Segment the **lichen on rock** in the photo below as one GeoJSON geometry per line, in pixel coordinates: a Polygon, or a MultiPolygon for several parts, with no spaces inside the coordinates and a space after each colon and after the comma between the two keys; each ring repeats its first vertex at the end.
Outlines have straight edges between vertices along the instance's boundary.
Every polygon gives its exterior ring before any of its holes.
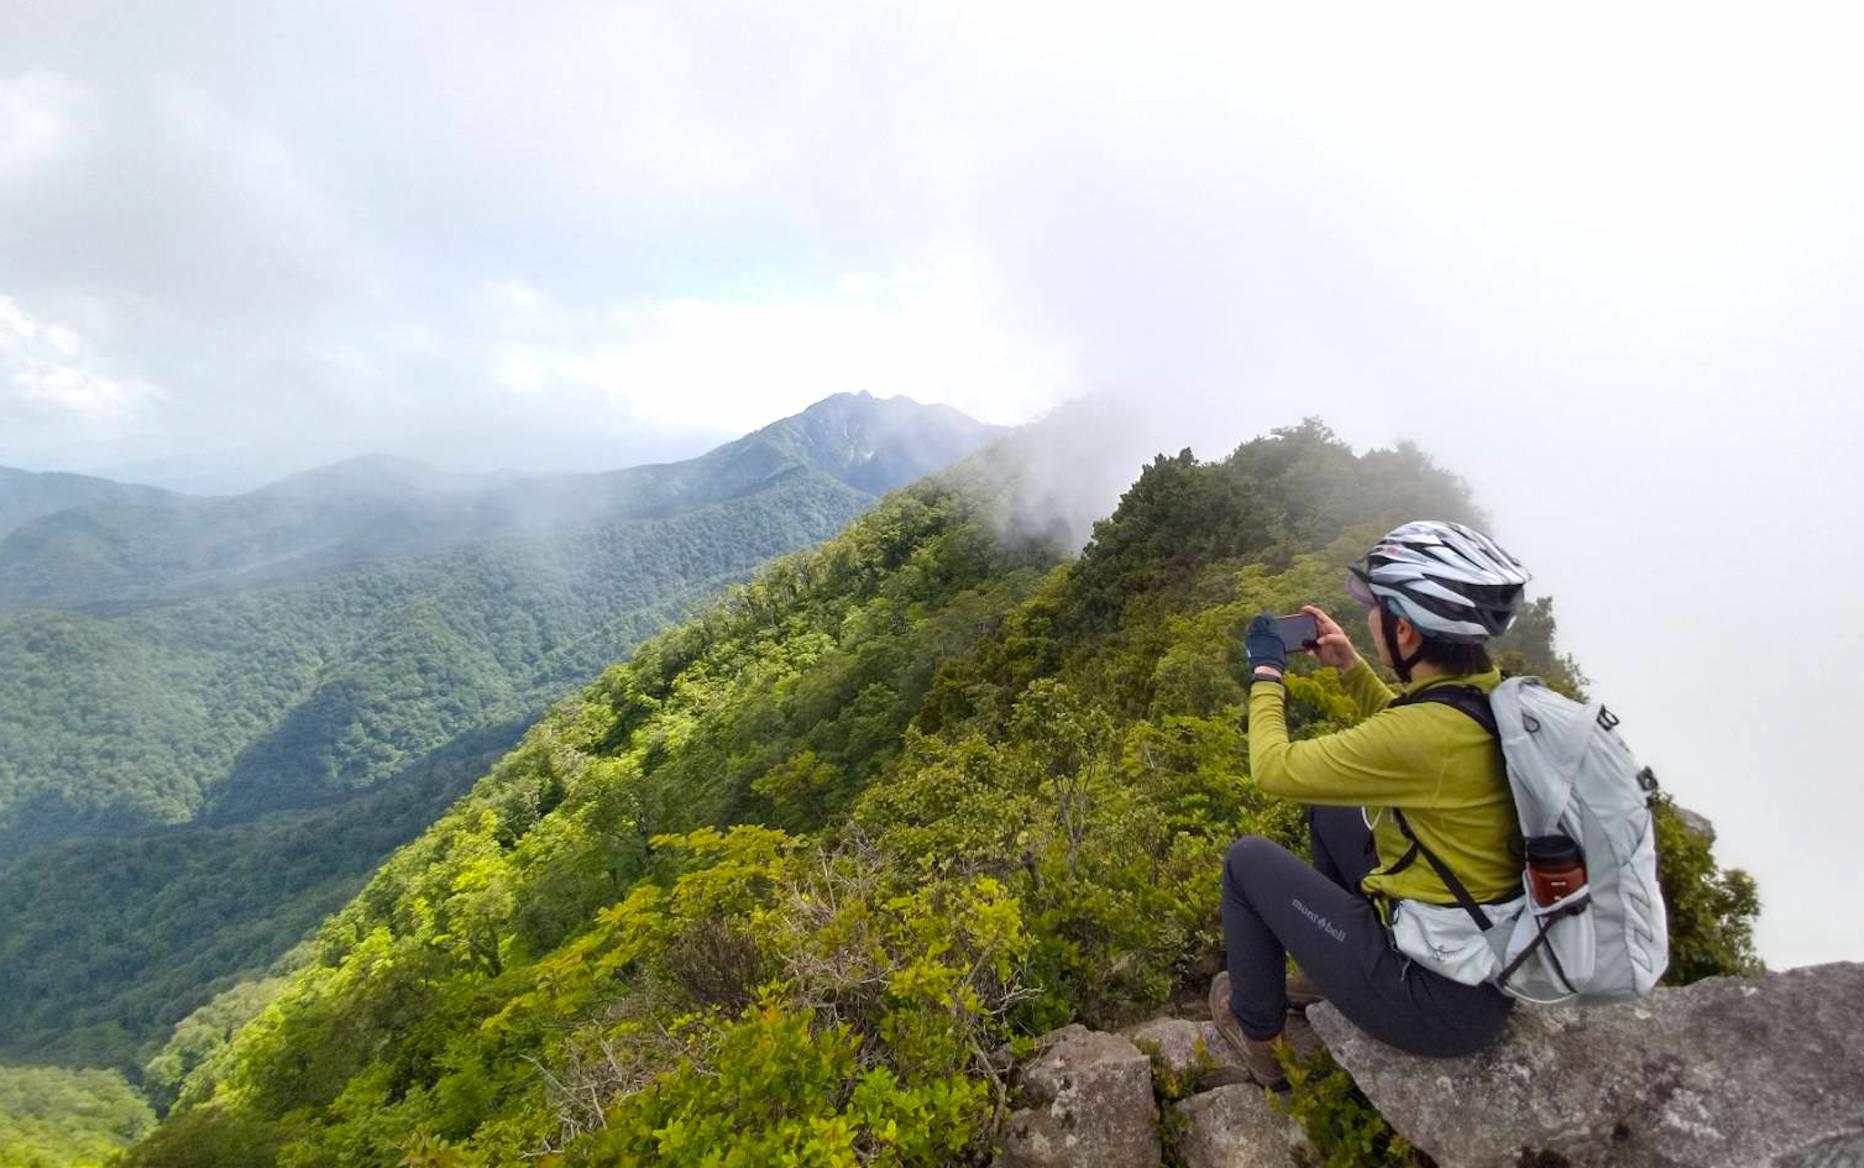
{"type": "Polygon", "coordinates": [[[1082,1168],[1088,1164],[1108,1168],[1157,1168],[1161,1155],[1150,1058],[1124,1036],[1089,1030],[1077,1023],[1043,1037],[1037,1055],[1018,1075],[1018,1108],[1009,1115],[1003,1135],[1001,1168],[1082,1168]]]}
{"type": "Polygon", "coordinates": [[[1746,978],[1711,978],[1686,987],[1661,989],[1639,1001],[1604,1007],[1519,1008],[1498,1044],[1474,1056],[1440,1060],[1408,1055],[1367,1036],[1331,1007],[1317,1007],[1308,1015],[1318,1034],[1389,1123],[1442,1168],[1514,1168],[1526,1164],[1581,1168],[1792,1168],[1856,1164],[1864,1138],[1864,964],[1840,963],[1746,978]]]}

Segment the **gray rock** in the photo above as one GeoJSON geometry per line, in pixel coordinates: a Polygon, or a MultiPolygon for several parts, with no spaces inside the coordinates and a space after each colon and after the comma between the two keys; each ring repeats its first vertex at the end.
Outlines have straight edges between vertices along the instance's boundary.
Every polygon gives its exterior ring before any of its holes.
{"type": "Polygon", "coordinates": [[[1794,1155],[1779,1164],[1777,1168],[1864,1168],[1864,1131],[1821,1142],[1816,1146],[1794,1155]]]}
{"type": "Polygon", "coordinates": [[[1008,1168],[1156,1168],[1161,1157],[1150,1059],[1127,1038],[1071,1025],[1044,1037],[1038,1056],[1023,1069],[1019,1083],[1019,1109],[1011,1113],[1005,1127],[1001,1164],[1008,1168]]]}
{"type": "Polygon", "coordinates": [[[1221,1037],[1211,1023],[1175,1018],[1157,1018],[1128,1029],[1122,1033],[1151,1058],[1157,1087],[1160,1093],[1168,1097],[1188,1094],[1225,1061],[1220,1056],[1226,1053],[1221,1037]]]}
{"type": "Polygon", "coordinates": [[[1561,1168],[1830,1168],[1864,1161],[1864,964],[1843,963],[1798,969],[1749,979],[1719,978],[1657,992],[1641,1002],[1601,1008],[1519,1008],[1499,1044],[1473,1057],[1437,1060],[1408,1056],[1364,1035],[1330,1007],[1315,1007],[1308,1016],[1320,1036],[1392,1126],[1444,1168],[1515,1168],[1519,1165],[1557,1165],[1561,1168]]]}
{"type": "Polygon", "coordinates": [[[1222,1086],[1176,1104],[1168,1129],[1173,1132],[1176,1157],[1185,1168],[1296,1168],[1313,1162],[1311,1147],[1302,1129],[1293,1119],[1274,1110],[1262,1088],[1252,1085],[1222,1086]]]}
{"type": "Polygon", "coordinates": [[[1687,831],[1711,845],[1717,841],[1717,834],[1712,822],[1707,817],[1679,805],[1674,805],[1673,809],[1678,819],[1687,831]]]}

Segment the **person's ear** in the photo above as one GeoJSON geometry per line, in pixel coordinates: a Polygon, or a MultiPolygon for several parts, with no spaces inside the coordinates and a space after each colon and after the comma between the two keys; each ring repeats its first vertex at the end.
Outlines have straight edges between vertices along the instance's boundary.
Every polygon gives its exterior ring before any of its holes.
{"type": "Polygon", "coordinates": [[[1408,618],[1398,617],[1395,629],[1397,640],[1401,650],[1408,658],[1413,653],[1421,642],[1421,636],[1414,625],[1408,618]]]}

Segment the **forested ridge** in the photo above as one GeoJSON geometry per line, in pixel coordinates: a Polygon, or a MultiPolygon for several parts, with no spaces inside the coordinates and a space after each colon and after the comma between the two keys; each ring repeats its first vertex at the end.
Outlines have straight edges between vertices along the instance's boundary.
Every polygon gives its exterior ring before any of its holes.
{"type": "Polygon", "coordinates": [[[155,1112],[118,1073],[112,1071],[0,1066],[0,1164],[8,1168],[98,1168],[115,1160],[123,1146],[142,1137],[156,1125],[155,1112]]]}
{"type": "Polygon", "coordinates": [[[0,466],[0,538],[23,525],[42,517],[73,509],[115,502],[159,504],[172,497],[171,493],[157,488],[124,484],[92,476],[53,472],[34,473],[0,466]]]}
{"type": "Polygon", "coordinates": [[[0,610],[0,986],[0,1060],[116,1067],[137,1079],[180,1021],[241,978],[255,976],[349,899],[389,853],[433,822],[550,706],[648,636],[773,557],[823,540],[876,501],[876,491],[949,463],[996,433],[944,407],[842,394],[693,461],[545,481],[451,476],[375,458],[307,474],[232,500],[197,500],[71,476],[0,476],[0,499],[19,486],[21,524],[0,546],[3,565],[67,590],[30,607],[8,593],[0,610]],[[440,511],[472,520],[440,540],[407,524],[440,511]],[[259,544],[267,570],[249,572],[259,544]]]}
{"type": "Polygon", "coordinates": [[[488,545],[365,567],[311,583],[146,607],[113,617],[45,608],[0,617],[0,841],[18,848],[43,839],[313,805],[372,786],[467,727],[517,715],[598,672],[609,659],[683,607],[773,556],[824,537],[872,502],[870,497],[825,476],[803,471],[748,497],[713,503],[672,519],[620,523],[573,535],[488,545]]]}
{"type": "MultiPolygon", "coordinates": [[[[1478,519],[1463,487],[1414,449],[1355,454],[1312,422],[1200,464],[1188,452],[1151,463],[1076,560],[1019,532],[995,501],[1005,470],[989,457],[895,494],[824,547],[784,559],[555,708],[459,802],[320,928],[301,966],[225,1005],[244,1027],[193,1026],[162,1059],[178,1102],[131,1164],[503,1165],[548,1152],[562,1164],[983,1164],[1005,1089],[991,1052],[1074,1018],[1105,1025],[1144,1016],[1180,992],[1200,993],[1218,952],[1216,871],[1230,839],[1254,831],[1304,849],[1301,809],[1261,795],[1249,780],[1239,630],[1252,614],[1314,602],[1345,611],[1341,567],[1393,522],[1420,516],[1478,519]]],[[[1752,882],[1726,871],[1665,812],[1663,855],[1680,980],[1754,967],[1752,882]]],[[[1501,646],[1503,663],[1574,691],[1586,682],[1557,648],[1551,603],[1538,600],[1501,646]]],[[[1334,673],[1302,663],[1289,681],[1291,726],[1303,736],[1343,727],[1356,716],[1334,673]]]]}
{"type": "Polygon", "coordinates": [[[54,495],[74,505],[29,521],[0,538],[0,859],[41,840],[316,804],[368,787],[466,727],[517,714],[595,673],[667,617],[768,559],[827,537],[884,491],[967,455],[995,432],[944,407],[841,394],[696,459],[603,474],[540,479],[462,479],[391,459],[359,459],[227,499],[154,498],[93,479],[53,489],[71,475],[0,478],[0,501],[19,488],[22,508],[54,495]]]}
{"type": "Polygon", "coordinates": [[[489,541],[520,540],[633,520],[664,519],[765,490],[773,478],[803,468],[872,496],[950,464],[999,432],[946,406],[843,392],[693,459],[595,473],[548,476],[449,473],[406,459],[372,454],[291,476],[235,497],[196,497],[71,475],[31,474],[0,468],[0,611],[21,607],[86,608],[109,611],[320,578],[356,564],[413,557],[489,541]]]}

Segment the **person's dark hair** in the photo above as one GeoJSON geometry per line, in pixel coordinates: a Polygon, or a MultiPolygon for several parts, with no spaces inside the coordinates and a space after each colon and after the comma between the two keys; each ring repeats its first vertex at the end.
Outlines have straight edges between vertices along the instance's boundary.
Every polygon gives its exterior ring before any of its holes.
{"type": "Polygon", "coordinates": [[[1434,665],[1449,675],[1459,676],[1486,672],[1495,667],[1484,644],[1454,642],[1433,638],[1425,638],[1419,650],[1419,660],[1434,665]]]}

